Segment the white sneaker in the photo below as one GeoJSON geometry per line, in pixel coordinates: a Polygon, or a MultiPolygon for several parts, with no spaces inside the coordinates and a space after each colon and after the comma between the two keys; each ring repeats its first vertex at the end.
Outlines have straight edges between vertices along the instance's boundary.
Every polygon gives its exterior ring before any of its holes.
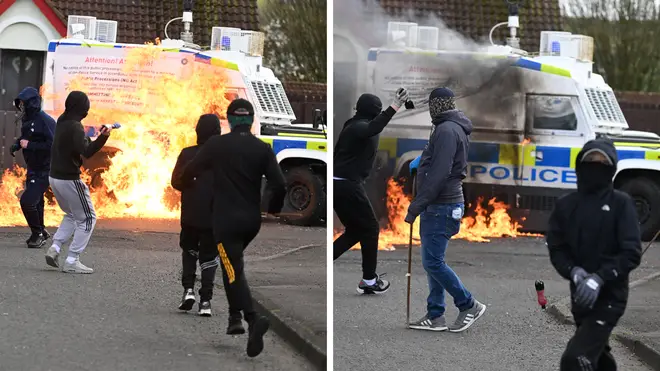
{"type": "Polygon", "coordinates": [[[52,247],[49,247],[45,255],[46,261],[47,264],[52,267],[59,268],[59,257],[60,253],[56,250],[55,246],[50,246],[52,247]]]}
{"type": "Polygon", "coordinates": [[[65,262],[63,269],[63,272],[67,273],[82,274],[90,274],[94,272],[94,270],[84,265],[78,259],[73,263],[65,262]]]}

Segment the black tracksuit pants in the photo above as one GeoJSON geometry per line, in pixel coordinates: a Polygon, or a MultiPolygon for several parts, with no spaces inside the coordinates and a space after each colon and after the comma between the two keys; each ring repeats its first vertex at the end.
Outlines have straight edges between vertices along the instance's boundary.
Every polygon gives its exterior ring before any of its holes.
{"type": "Polygon", "coordinates": [[[225,291],[229,305],[229,311],[230,317],[241,318],[241,311],[245,320],[250,323],[255,317],[256,313],[254,309],[250,289],[245,275],[244,258],[244,252],[248,245],[257,235],[261,226],[259,225],[253,228],[249,228],[245,231],[234,230],[233,232],[223,233],[224,237],[217,243],[217,249],[219,253],[223,275],[223,280],[225,291]]]}
{"type": "Polygon", "coordinates": [[[180,237],[180,246],[182,249],[182,284],[185,289],[194,289],[196,276],[197,260],[201,269],[201,286],[199,293],[201,301],[211,301],[213,294],[213,289],[216,271],[219,264],[218,251],[215,243],[212,229],[201,229],[189,226],[182,226],[180,237]]]}
{"type": "Polygon", "coordinates": [[[617,371],[617,366],[615,360],[610,351],[609,339],[614,327],[608,323],[598,320],[598,317],[592,316],[576,319],[577,328],[574,335],[569,341],[565,351],[562,356],[560,366],[560,371],[617,371]]]}
{"type": "Polygon", "coordinates": [[[334,198],[333,203],[336,214],[345,228],[344,233],[333,242],[334,261],[359,242],[361,246],[363,279],[372,279],[376,278],[377,255],[378,251],[379,225],[373,209],[362,183],[348,180],[334,180],[334,198]]]}
{"type": "Polygon", "coordinates": [[[37,235],[43,232],[45,228],[44,223],[44,209],[45,205],[44,196],[49,186],[49,176],[48,171],[39,171],[39,172],[28,170],[26,180],[26,185],[25,190],[21,196],[20,200],[20,204],[27,223],[31,230],[33,235],[37,235]]]}

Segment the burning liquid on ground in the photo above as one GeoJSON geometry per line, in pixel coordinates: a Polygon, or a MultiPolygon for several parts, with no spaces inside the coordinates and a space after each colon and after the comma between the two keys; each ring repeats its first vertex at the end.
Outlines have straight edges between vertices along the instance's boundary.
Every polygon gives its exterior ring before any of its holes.
{"type": "MultiPolygon", "coordinates": [[[[98,218],[128,218],[171,219],[178,218],[180,210],[179,194],[170,187],[171,175],[179,153],[186,146],[194,145],[196,141],[195,127],[200,114],[214,113],[222,117],[229,103],[225,96],[227,80],[222,70],[208,65],[199,64],[179,78],[153,75],[147,78],[139,78],[136,91],[132,91],[130,96],[121,91],[113,92],[112,108],[95,108],[93,102],[88,117],[82,122],[87,125],[120,122],[123,128],[113,131],[106,147],[118,145],[121,151],[111,158],[109,166],[101,175],[102,182],[94,181],[95,187],[89,187],[98,218]],[[128,112],[122,108],[129,106],[143,105],[137,112],[128,112]],[[145,98],[140,102],[135,101],[136,96],[145,98]]],[[[24,186],[25,169],[15,168],[5,170],[0,181],[0,226],[21,226],[26,224],[20,208],[18,197],[24,186]]],[[[148,70],[150,61],[164,51],[152,46],[132,49],[127,55],[124,71],[148,70]]],[[[47,201],[44,219],[46,226],[57,226],[61,220],[62,213],[55,203],[47,201]]],[[[77,90],[86,91],[86,80],[74,78],[70,83],[68,91],[77,90]]],[[[85,173],[82,178],[89,185],[92,180],[90,174],[85,173]]],[[[228,129],[223,121],[222,133],[227,133],[228,129]]]]}
{"type": "MultiPolygon", "coordinates": [[[[509,207],[504,203],[494,199],[488,200],[488,209],[481,207],[481,198],[473,211],[475,215],[462,218],[460,232],[452,238],[476,242],[490,242],[490,238],[529,236],[539,236],[539,235],[520,232],[522,225],[512,220],[507,211],[509,207]]],[[[394,245],[407,245],[409,241],[410,225],[404,221],[410,201],[403,191],[403,187],[391,178],[388,182],[387,193],[388,227],[380,231],[379,250],[394,250],[394,245]]],[[[413,225],[413,245],[420,245],[419,230],[419,217],[413,225]]],[[[336,231],[334,238],[338,238],[342,231],[336,231]]],[[[352,249],[360,249],[359,244],[352,249]]]]}

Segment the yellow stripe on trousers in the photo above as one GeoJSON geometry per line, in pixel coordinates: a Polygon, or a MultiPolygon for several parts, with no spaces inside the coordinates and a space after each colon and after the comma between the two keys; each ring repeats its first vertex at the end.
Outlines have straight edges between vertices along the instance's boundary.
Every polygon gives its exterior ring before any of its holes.
{"type": "Polygon", "coordinates": [[[232,265],[227,255],[223,245],[224,244],[220,243],[217,246],[220,257],[223,265],[228,276],[229,282],[230,284],[234,282],[235,280],[235,273],[232,265]]]}

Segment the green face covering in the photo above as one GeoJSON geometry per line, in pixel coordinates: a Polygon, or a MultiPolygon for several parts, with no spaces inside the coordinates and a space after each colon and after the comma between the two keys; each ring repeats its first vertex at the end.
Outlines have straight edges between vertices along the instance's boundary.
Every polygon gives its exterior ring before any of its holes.
{"type": "Polygon", "coordinates": [[[254,119],[253,116],[241,116],[229,115],[227,116],[231,129],[235,128],[236,126],[245,125],[252,125],[254,119]]]}

